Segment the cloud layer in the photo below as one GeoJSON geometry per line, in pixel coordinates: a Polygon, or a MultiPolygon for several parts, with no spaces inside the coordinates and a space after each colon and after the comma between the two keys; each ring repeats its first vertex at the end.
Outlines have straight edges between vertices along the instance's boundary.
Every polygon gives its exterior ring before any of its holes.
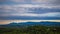
{"type": "Polygon", "coordinates": [[[52,5],[60,5],[60,0],[0,0],[0,3],[5,4],[41,4],[52,5]]]}
{"type": "MultiPolygon", "coordinates": [[[[58,17],[59,19],[60,15],[60,3],[59,5],[60,1],[58,0],[0,0],[0,15],[1,19],[4,17],[10,17],[8,16],[13,17],[11,16],[16,16],[17,19],[17,16],[22,17],[20,16],[25,17],[30,17],[33,18],[31,17],[35,17],[37,20],[38,16],[39,18],[42,17],[58,17]]],[[[4,18],[7,19],[9,18],[4,18]]],[[[31,19],[29,18],[27,18],[29,19],[31,19]]]]}
{"type": "Polygon", "coordinates": [[[59,0],[11,0],[11,1],[19,3],[21,2],[24,3],[25,2],[30,3],[41,4],[41,3],[46,4],[59,4],[60,2],[59,0]]]}
{"type": "Polygon", "coordinates": [[[13,14],[22,14],[31,13],[33,14],[38,13],[36,14],[41,13],[39,14],[43,13],[56,12],[60,12],[60,7],[60,6],[52,6],[46,5],[48,6],[44,5],[34,5],[30,4],[26,4],[24,5],[0,5],[0,15],[2,16],[6,14],[6,15],[10,14],[8,15],[13,14]],[[58,9],[59,11],[57,11],[58,9]]]}

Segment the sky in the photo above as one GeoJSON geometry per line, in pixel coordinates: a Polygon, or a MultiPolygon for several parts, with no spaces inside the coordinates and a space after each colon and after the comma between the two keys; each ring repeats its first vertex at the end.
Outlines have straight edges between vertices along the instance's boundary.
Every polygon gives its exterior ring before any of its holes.
{"type": "Polygon", "coordinates": [[[0,20],[60,20],[60,0],[0,0],[0,20]]]}

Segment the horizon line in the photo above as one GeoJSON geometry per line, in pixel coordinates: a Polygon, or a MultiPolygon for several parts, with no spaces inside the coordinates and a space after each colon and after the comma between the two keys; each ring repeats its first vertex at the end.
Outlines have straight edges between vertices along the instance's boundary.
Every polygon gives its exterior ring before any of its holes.
{"type": "Polygon", "coordinates": [[[44,21],[55,22],[60,22],[60,20],[0,20],[0,24],[8,24],[12,22],[20,23],[19,22],[21,23],[22,22],[39,22],[44,21]]]}

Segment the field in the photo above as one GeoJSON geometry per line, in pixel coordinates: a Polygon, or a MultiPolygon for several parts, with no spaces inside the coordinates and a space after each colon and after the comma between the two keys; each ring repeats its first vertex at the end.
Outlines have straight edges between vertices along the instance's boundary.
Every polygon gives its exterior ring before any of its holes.
{"type": "Polygon", "coordinates": [[[34,26],[22,27],[11,27],[13,28],[9,27],[11,28],[8,27],[4,28],[6,27],[2,28],[4,27],[0,27],[0,34],[60,34],[60,27],[49,27],[36,25],[34,26]]]}

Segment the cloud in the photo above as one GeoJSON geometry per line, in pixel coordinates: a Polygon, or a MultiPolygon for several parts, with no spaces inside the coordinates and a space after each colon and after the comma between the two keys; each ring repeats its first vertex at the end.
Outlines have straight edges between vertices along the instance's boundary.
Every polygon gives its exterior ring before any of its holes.
{"type": "Polygon", "coordinates": [[[38,14],[26,13],[24,14],[19,14],[21,15],[17,14],[15,15],[14,13],[13,17],[14,15],[17,16],[25,16],[36,17],[60,17],[60,13],[50,13],[38,14]]]}
{"type": "Polygon", "coordinates": [[[2,14],[5,13],[11,13],[9,14],[14,13],[25,13],[26,12],[26,8],[19,6],[21,7],[18,7],[14,5],[0,5],[0,12],[2,12],[2,14]]]}
{"type": "Polygon", "coordinates": [[[12,0],[10,1],[19,2],[24,2],[26,0],[12,0]]]}
{"type": "Polygon", "coordinates": [[[18,3],[22,3],[23,5],[23,3],[26,4],[41,4],[52,5],[60,5],[60,0],[10,0],[10,1],[18,3]]]}
{"type": "Polygon", "coordinates": [[[60,13],[50,13],[38,14],[27,13],[25,14],[19,14],[21,15],[18,14],[17,16],[26,16],[37,17],[60,17],[60,13]]]}
{"type": "Polygon", "coordinates": [[[8,0],[0,0],[0,2],[6,2],[8,0]]]}
{"type": "Polygon", "coordinates": [[[4,17],[9,16],[25,16],[29,17],[27,16],[34,17],[60,17],[60,13],[57,12],[53,13],[48,13],[40,14],[28,13],[16,14],[4,14],[0,16],[6,16],[4,17]]]}
{"type": "Polygon", "coordinates": [[[60,5],[60,0],[32,0],[32,3],[42,4],[51,5],[60,5]]]}
{"type": "Polygon", "coordinates": [[[2,1],[2,4],[39,4],[42,5],[40,4],[47,5],[59,5],[60,7],[60,0],[0,0],[0,4],[2,1]]]}
{"type": "Polygon", "coordinates": [[[53,0],[32,0],[33,3],[48,3],[52,1],[53,0]]]}
{"type": "MultiPolygon", "coordinates": [[[[50,5],[52,6],[48,5],[44,5],[44,4],[39,5],[27,4],[18,4],[16,5],[3,5],[3,7],[7,7],[7,8],[11,7],[15,8],[14,7],[18,8],[23,7],[31,8],[35,7],[40,8],[38,7],[47,8],[60,8],[60,6],[58,6],[52,5],[54,6],[50,5]]],[[[2,6],[2,5],[1,4],[1,6],[2,6]]]]}
{"type": "MultiPolygon", "coordinates": [[[[21,4],[23,5],[17,4],[19,5],[0,5],[0,15],[2,12],[2,14],[6,13],[10,14],[15,13],[33,13],[34,12],[35,13],[37,11],[31,11],[30,9],[34,10],[35,8],[36,10],[40,8],[41,9],[45,9],[45,8],[49,9],[60,8],[60,6],[55,6],[43,5],[38,5],[26,4],[21,4]]],[[[41,12],[40,10],[39,12],[41,12]]]]}
{"type": "MultiPolygon", "coordinates": [[[[60,8],[60,6],[51,6],[41,5],[37,5],[27,4],[19,5],[21,4],[17,5],[0,5],[0,12],[11,12],[11,13],[15,12],[13,13],[17,12],[15,13],[19,12],[17,13],[23,12],[21,13],[25,12],[24,13],[28,11],[29,12],[30,7],[31,9],[40,8],[46,9],[45,8],[51,9],[54,8],[60,8]]],[[[32,10],[32,12],[33,12],[33,11],[32,10]]]]}
{"type": "Polygon", "coordinates": [[[31,17],[29,16],[34,17],[60,17],[59,12],[60,14],[60,0],[0,0],[0,17],[4,17],[7,16],[5,17],[12,16],[28,16],[31,17]],[[8,6],[8,4],[9,4],[9,5],[8,6]],[[49,9],[49,10],[48,11],[48,9],[49,9]]]}
{"type": "MultiPolygon", "coordinates": [[[[46,5],[32,5],[32,4],[23,4],[23,5],[21,5],[19,4],[19,5],[0,5],[0,16],[31,16],[31,17],[49,17],[50,16],[51,17],[51,16],[54,17],[54,16],[57,16],[58,17],[57,15],[59,15],[60,16],[59,13],[55,13],[55,12],[52,13],[51,11],[49,12],[44,11],[45,13],[39,13],[39,12],[41,12],[40,10],[37,12],[36,11],[33,11],[33,9],[37,8],[36,10],[40,8],[40,9],[46,9],[47,8],[48,9],[60,8],[60,6],[49,6],[48,5],[46,6],[46,5]],[[32,9],[32,11],[29,10],[32,9]],[[36,14],[36,13],[38,13],[36,14]],[[39,13],[39,14],[38,14],[39,13]]],[[[43,12],[43,11],[42,11],[43,12]]]]}

